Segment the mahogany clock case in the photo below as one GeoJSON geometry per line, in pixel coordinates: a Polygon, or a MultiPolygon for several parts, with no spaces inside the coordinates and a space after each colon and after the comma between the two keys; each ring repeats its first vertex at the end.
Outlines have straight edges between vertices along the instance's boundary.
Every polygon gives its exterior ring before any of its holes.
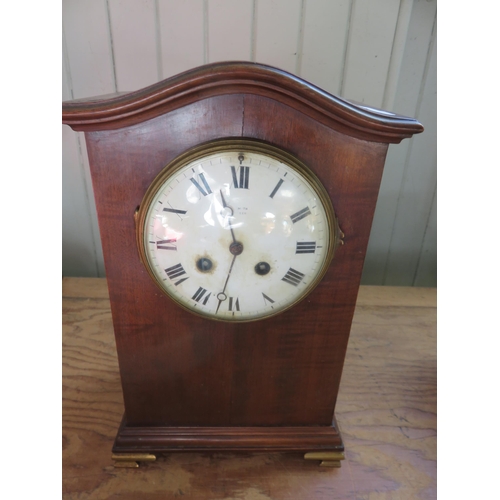
{"type": "Polygon", "coordinates": [[[254,63],[217,63],[192,70],[137,92],[106,99],[64,103],[63,122],[85,134],[103,249],[125,405],[125,416],[114,446],[114,452],[220,449],[229,450],[343,450],[343,445],[333,416],[352,319],[388,144],[396,143],[424,129],[416,120],[391,114],[382,114],[337,98],[283,71],[254,63]],[[134,214],[151,183],[169,162],[197,145],[224,138],[242,138],[258,140],[284,150],[308,166],[320,180],[332,202],[344,240],[319,285],[303,300],[282,314],[256,322],[236,324],[211,320],[191,314],[160,292],[138,257],[134,214]]]}

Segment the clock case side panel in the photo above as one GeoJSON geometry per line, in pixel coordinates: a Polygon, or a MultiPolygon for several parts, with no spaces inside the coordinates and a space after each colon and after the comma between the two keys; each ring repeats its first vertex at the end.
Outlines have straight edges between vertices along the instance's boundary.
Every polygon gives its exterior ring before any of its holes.
{"type": "MultiPolygon", "coordinates": [[[[332,421],[359,287],[388,147],[388,143],[375,143],[344,135],[288,106],[266,97],[245,94],[245,120],[242,135],[268,142],[289,152],[308,165],[322,183],[331,199],[340,228],[344,235],[343,244],[337,250],[328,271],[318,286],[309,296],[291,310],[286,322],[283,314],[280,331],[286,332],[278,343],[291,354],[290,344],[296,344],[289,362],[294,369],[281,377],[290,376],[290,384],[283,382],[283,386],[288,388],[290,401],[296,396],[296,403],[288,408],[303,424],[307,421],[325,425],[332,421]],[[298,330],[305,333],[294,338],[294,332],[298,330]]],[[[244,356],[235,363],[237,376],[241,370],[243,380],[251,367],[270,376],[263,359],[244,356]]],[[[242,413],[251,413],[251,408],[264,405],[257,395],[259,386],[264,392],[266,382],[263,376],[259,381],[255,380],[255,398],[252,402],[247,396],[242,404],[242,413]]],[[[232,404],[238,405],[237,395],[232,404]]],[[[240,382],[235,376],[235,387],[240,382]]],[[[275,355],[280,356],[279,348],[275,355]]]]}
{"type": "Polygon", "coordinates": [[[85,132],[101,237],[126,414],[130,423],[147,425],[173,423],[171,416],[173,411],[175,422],[191,423],[186,415],[203,415],[207,424],[219,422],[221,408],[226,407],[229,390],[224,384],[229,368],[226,359],[225,339],[209,340],[214,338],[216,324],[210,322],[202,333],[190,335],[191,314],[184,318],[178,318],[175,313],[178,307],[162,294],[151,280],[140,260],[135,240],[136,230],[134,215],[148,187],[161,170],[178,155],[199,143],[219,138],[222,129],[226,135],[236,136],[242,132],[243,96],[234,95],[207,99],[140,124],[114,130],[85,132]],[[220,384],[219,389],[208,394],[203,387],[203,377],[199,373],[203,365],[220,384]],[[163,314],[163,321],[157,322],[157,314],[163,314]]]}

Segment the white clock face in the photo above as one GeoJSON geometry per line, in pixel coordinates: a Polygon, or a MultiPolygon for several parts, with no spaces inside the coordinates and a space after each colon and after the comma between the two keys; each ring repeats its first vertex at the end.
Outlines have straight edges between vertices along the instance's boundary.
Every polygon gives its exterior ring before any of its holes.
{"type": "Polygon", "coordinates": [[[162,290],[181,306],[206,317],[226,321],[252,321],[276,314],[292,306],[312,290],[324,273],[332,255],[333,239],[332,223],[333,211],[324,195],[309,173],[301,173],[289,158],[241,143],[236,145],[227,144],[166,168],[146,195],[139,235],[139,247],[148,270],[162,290]]]}

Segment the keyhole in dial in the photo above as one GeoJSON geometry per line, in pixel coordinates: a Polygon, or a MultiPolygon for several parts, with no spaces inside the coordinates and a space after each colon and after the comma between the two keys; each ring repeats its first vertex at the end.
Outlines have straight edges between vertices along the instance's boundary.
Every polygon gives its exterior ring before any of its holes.
{"type": "Polygon", "coordinates": [[[213,266],[213,264],[211,260],[207,258],[203,257],[196,262],[196,265],[199,271],[203,272],[207,272],[211,270],[213,266]]]}
{"type": "Polygon", "coordinates": [[[256,273],[261,276],[266,275],[270,272],[271,266],[266,262],[259,262],[254,268],[256,273]]]}

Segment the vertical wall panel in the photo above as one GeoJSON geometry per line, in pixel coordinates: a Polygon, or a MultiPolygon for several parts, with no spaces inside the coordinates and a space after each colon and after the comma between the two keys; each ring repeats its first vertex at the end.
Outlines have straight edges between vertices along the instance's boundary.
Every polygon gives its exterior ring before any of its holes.
{"type": "Polygon", "coordinates": [[[376,107],[382,107],[385,88],[399,12],[400,0],[387,0],[376,2],[372,0],[355,0],[352,9],[342,96],[348,99],[352,99],[376,107]]]}
{"type": "Polygon", "coordinates": [[[322,0],[306,0],[304,8],[303,35],[303,42],[301,58],[299,68],[300,76],[329,92],[338,95],[341,89],[345,51],[349,27],[350,0],[333,0],[326,3],[322,0]]]}
{"type": "MultiPolygon", "coordinates": [[[[390,146],[387,158],[369,244],[363,275],[363,284],[383,284],[386,277],[390,280],[395,270],[388,266],[388,258],[395,225],[396,213],[410,148],[415,138],[390,146]]],[[[419,112],[419,105],[426,69],[428,65],[429,49],[432,41],[436,12],[436,1],[418,1],[413,4],[400,71],[392,108],[395,112],[409,116],[417,116],[419,112]]],[[[418,138],[432,148],[437,137],[432,133],[432,124],[423,121],[425,132],[418,138]]],[[[408,269],[406,276],[406,284],[411,284],[414,270],[408,269]]],[[[432,194],[434,186],[433,180],[425,189],[432,194]]],[[[436,107],[436,100],[432,99],[432,106],[436,107]]]]}
{"type": "MultiPolygon", "coordinates": [[[[83,134],[74,132],[68,126],[63,126],[62,136],[62,273],[66,276],[104,276],[104,267],[96,213],[88,167],[82,160],[86,157],[82,156],[83,134]]],[[[70,29],[70,39],[76,34],[71,30],[73,19],[69,16],[70,21],[63,29],[63,55],[62,59],[63,67],[62,71],[63,83],[63,100],[72,99],[74,95],[73,86],[73,79],[70,71],[68,45],[66,30],[70,29]]],[[[84,82],[78,82],[77,91],[85,95],[94,91],[93,82],[88,78],[86,87],[84,82]]],[[[84,50],[74,50],[78,45],[75,40],[71,40],[73,62],[81,56],[84,50]]],[[[76,13],[70,9],[71,16],[76,13]]],[[[87,63],[89,58],[84,58],[87,63]]]]}
{"type": "Polygon", "coordinates": [[[108,0],[112,45],[114,54],[115,72],[118,91],[130,91],[137,90],[155,83],[159,80],[156,50],[156,43],[155,0],[108,0]]]}
{"type": "Polygon", "coordinates": [[[91,223],[90,214],[87,202],[86,192],[82,188],[84,184],[81,165],[79,159],[79,151],[78,136],[67,127],[63,126],[62,135],[63,148],[62,153],[62,232],[62,274],[68,276],[96,276],[98,272],[91,223]]]}
{"type": "Polygon", "coordinates": [[[302,4],[301,0],[258,0],[256,12],[255,47],[255,58],[256,62],[268,64],[293,73],[296,71],[297,53],[299,47],[302,4]]]}
{"type": "Polygon", "coordinates": [[[403,55],[393,108],[395,112],[402,114],[416,113],[421,93],[425,69],[428,59],[431,45],[434,37],[437,4],[436,0],[418,0],[413,2],[413,6],[405,42],[403,55]]]}
{"type": "MultiPolygon", "coordinates": [[[[387,265],[388,271],[383,282],[388,285],[402,285],[414,279],[419,259],[419,255],[429,219],[436,182],[436,144],[430,144],[424,135],[417,135],[412,141],[396,210],[396,215],[390,247],[387,265]]],[[[418,115],[419,119],[426,124],[426,133],[435,138],[437,133],[436,112],[436,90],[437,86],[436,55],[436,44],[433,42],[424,80],[421,100],[419,104],[418,115]]]]}
{"type": "Polygon", "coordinates": [[[392,48],[385,88],[382,106],[385,109],[393,109],[402,66],[405,52],[405,43],[408,37],[413,4],[413,0],[401,0],[392,48]]]}
{"type": "Polygon", "coordinates": [[[236,2],[233,0],[210,0],[208,4],[208,62],[212,62],[234,60],[251,60],[251,47],[253,20],[253,0],[240,0],[236,2]]]}
{"type": "Polygon", "coordinates": [[[113,71],[113,67],[106,2],[105,0],[65,0],[63,7],[63,24],[66,37],[66,45],[73,89],[74,98],[89,97],[112,93],[116,91],[113,71]]]}
{"type": "MultiPolygon", "coordinates": [[[[436,0],[256,0],[63,0],[63,33],[65,40],[63,79],[63,99],[79,98],[137,89],[205,63],[226,60],[253,60],[287,70],[334,94],[407,115],[418,117],[426,127],[423,135],[390,146],[363,275],[363,284],[416,284],[433,286],[435,282],[435,139],[435,59],[429,59],[436,12],[436,0]]],[[[83,136],[65,127],[63,133],[63,269],[66,275],[103,275],[101,248],[83,136]]]]}
{"type": "Polygon", "coordinates": [[[162,78],[166,78],[204,64],[205,45],[204,0],[159,0],[159,18],[161,49],[162,78]]]}
{"type": "Polygon", "coordinates": [[[437,217],[436,192],[433,199],[433,203],[425,233],[424,240],[419,255],[419,261],[414,280],[413,285],[422,287],[436,286],[437,268],[437,257],[436,253],[437,243],[437,217]]]}
{"type": "Polygon", "coordinates": [[[66,43],[66,39],[63,25],[62,36],[62,92],[62,101],[67,101],[73,99],[72,90],[71,75],[69,71],[69,59],[67,51],[66,43]]]}

